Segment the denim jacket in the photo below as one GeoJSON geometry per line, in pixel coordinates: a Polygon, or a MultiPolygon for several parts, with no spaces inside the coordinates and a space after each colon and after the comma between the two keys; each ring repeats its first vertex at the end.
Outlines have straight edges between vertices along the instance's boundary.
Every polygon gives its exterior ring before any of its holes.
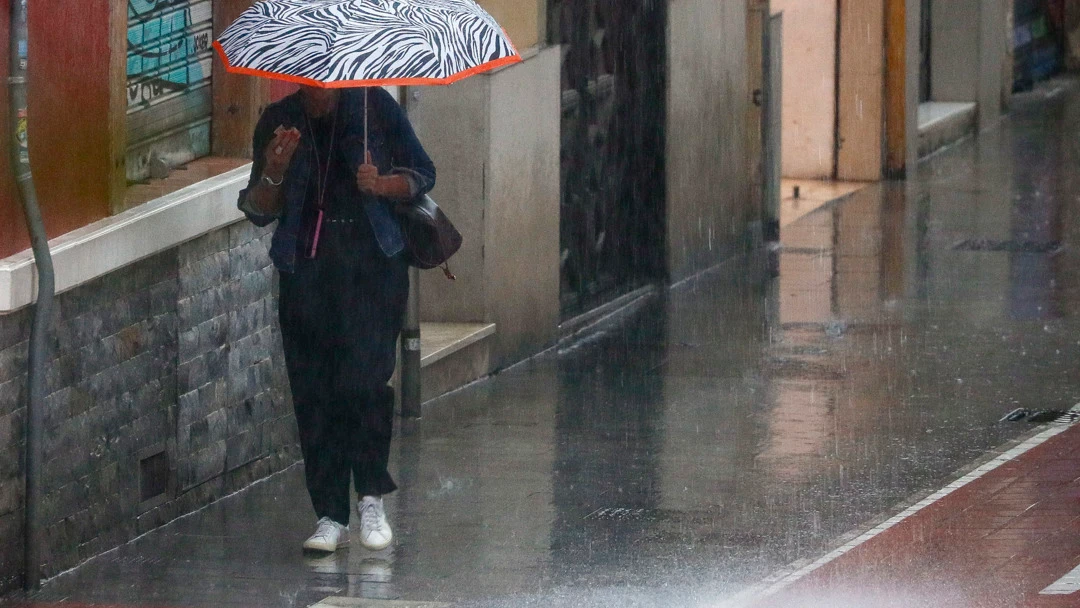
{"type": "MultiPolygon", "coordinates": [[[[238,206],[254,224],[261,227],[279,221],[271,241],[270,258],[281,272],[293,272],[295,267],[305,201],[310,179],[314,177],[316,164],[300,94],[295,93],[264,109],[254,131],[252,171],[247,187],[240,192],[238,206]],[[279,215],[262,214],[248,204],[247,193],[259,183],[265,163],[264,154],[278,125],[298,128],[302,137],[281,185],[284,204],[279,215]]],[[[381,174],[403,174],[409,181],[413,196],[418,197],[430,191],[435,183],[435,167],[416,137],[402,109],[389,93],[377,86],[369,89],[369,109],[368,142],[373,162],[381,174]]],[[[364,161],[364,89],[343,89],[339,100],[336,145],[338,153],[344,153],[353,175],[364,161]]],[[[365,211],[381,250],[388,258],[400,254],[405,245],[401,228],[393,213],[391,201],[364,194],[352,187],[335,195],[350,198],[365,211]]]]}

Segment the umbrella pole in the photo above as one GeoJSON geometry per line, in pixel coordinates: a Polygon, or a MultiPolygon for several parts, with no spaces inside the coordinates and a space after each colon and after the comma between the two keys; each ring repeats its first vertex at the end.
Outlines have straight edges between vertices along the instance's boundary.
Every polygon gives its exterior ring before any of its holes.
{"type": "Polygon", "coordinates": [[[364,163],[368,162],[369,147],[368,146],[368,97],[369,87],[365,87],[364,90],[364,149],[365,153],[364,158],[364,163]]]}

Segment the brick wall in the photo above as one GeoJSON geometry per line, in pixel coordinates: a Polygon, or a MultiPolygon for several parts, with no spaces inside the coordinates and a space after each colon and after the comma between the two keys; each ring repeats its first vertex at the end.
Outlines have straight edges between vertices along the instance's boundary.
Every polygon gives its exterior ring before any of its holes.
{"type": "MultiPolygon", "coordinates": [[[[272,295],[274,275],[267,256],[270,234],[243,221],[132,265],[57,297],[52,354],[47,383],[43,516],[45,523],[44,574],[52,575],[298,461],[299,455],[272,295]]],[[[0,317],[0,593],[19,585],[22,566],[23,436],[24,432],[26,351],[29,332],[29,309],[0,317]]]]}

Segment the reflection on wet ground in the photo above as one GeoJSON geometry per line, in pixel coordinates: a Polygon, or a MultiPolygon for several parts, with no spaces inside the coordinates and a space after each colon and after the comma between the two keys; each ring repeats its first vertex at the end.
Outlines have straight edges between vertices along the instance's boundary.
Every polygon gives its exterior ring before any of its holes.
{"type": "Polygon", "coordinates": [[[934,157],[908,182],[869,186],[838,205],[824,207],[785,227],[778,279],[768,279],[759,261],[732,263],[672,292],[586,342],[550,353],[441,400],[422,421],[403,427],[392,461],[402,489],[388,504],[398,537],[395,547],[377,555],[354,548],[321,560],[305,559],[297,548],[313,523],[298,466],[50,582],[38,599],[158,606],[307,606],[329,595],[453,602],[479,606],[710,606],[792,561],[819,556],[845,534],[946,483],[963,467],[1033,427],[997,421],[1013,408],[1067,409],[1080,400],[1080,320],[1080,206],[1079,95],[1074,91],[1051,100],[1018,100],[1002,127],[934,157]]]}

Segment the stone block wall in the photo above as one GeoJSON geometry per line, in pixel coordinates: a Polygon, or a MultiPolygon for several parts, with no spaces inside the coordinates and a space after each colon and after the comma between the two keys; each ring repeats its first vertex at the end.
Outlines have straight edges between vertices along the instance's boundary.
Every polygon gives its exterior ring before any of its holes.
{"type": "MultiPolygon", "coordinates": [[[[58,295],[47,384],[44,474],[44,574],[49,577],[300,460],[276,320],[274,274],[268,258],[270,233],[242,221],[58,295]]],[[[25,386],[30,310],[0,316],[0,593],[21,584],[23,537],[25,386]]]]}

